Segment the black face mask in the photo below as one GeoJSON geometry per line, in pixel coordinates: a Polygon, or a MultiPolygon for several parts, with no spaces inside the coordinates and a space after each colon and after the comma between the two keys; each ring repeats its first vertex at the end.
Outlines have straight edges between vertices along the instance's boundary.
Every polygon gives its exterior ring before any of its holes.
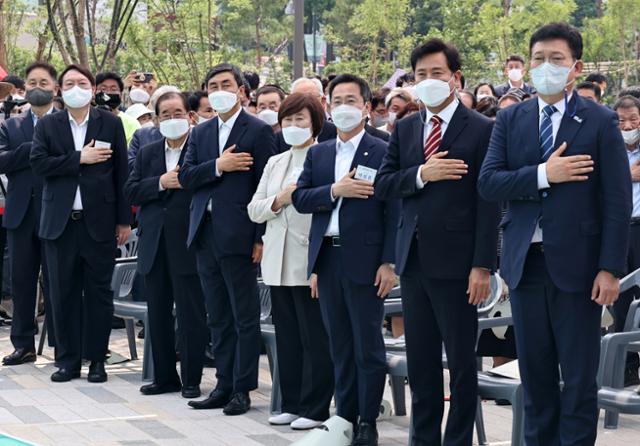
{"type": "Polygon", "coordinates": [[[53,91],[45,90],[41,88],[32,88],[34,89],[27,90],[25,96],[26,101],[33,106],[37,107],[46,105],[51,103],[53,99],[53,91]]]}
{"type": "Polygon", "coordinates": [[[121,103],[121,99],[120,94],[99,92],[96,94],[95,101],[98,106],[105,105],[112,109],[117,108],[121,103]]]}

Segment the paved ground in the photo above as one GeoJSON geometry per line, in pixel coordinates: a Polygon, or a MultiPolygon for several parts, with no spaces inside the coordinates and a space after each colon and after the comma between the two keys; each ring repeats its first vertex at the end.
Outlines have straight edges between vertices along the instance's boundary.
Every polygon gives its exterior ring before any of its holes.
{"type": "MultiPolygon", "coordinates": [[[[260,389],[252,393],[253,409],[245,416],[225,417],[220,410],[206,411],[194,411],[188,408],[186,401],[176,394],[147,397],[141,395],[138,390],[141,383],[141,361],[131,361],[108,367],[109,381],[105,384],[90,384],[84,379],[61,384],[52,384],[48,378],[54,370],[51,350],[45,350],[45,354],[35,364],[0,368],[0,433],[11,435],[37,445],[87,445],[96,446],[119,445],[138,446],[157,445],[284,446],[303,436],[285,427],[274,428],[267,423],[269,398],[271,385],[266,358],[261,358],[260,389]]],[[[491,401],[483,404],[487,432],[491,445],[510,445],[511,408],[498,407],[491,401]]],[[[619,430],[605,432],[600,422],[598,445],[609,446],[630,446],[640,444],[640,417],[622,416],[619,430]]],[[[380,423],[381,445],[407,445],[409,417],[392,417],[380,423]]],[[[123,330],[114,330],[110,349],[121,355],[129,354],[123,330]]],[[[0,356],[11,351],[8,327],[0,327],[0,356]]],[[[202,390],[207,393],[214,387],[213,369],[206,369],[202,390]]],[[[384,398],[391,400],[388,387],[384,398]]],[[[142,343],[137,350],[142,353],[142,343]]]]}

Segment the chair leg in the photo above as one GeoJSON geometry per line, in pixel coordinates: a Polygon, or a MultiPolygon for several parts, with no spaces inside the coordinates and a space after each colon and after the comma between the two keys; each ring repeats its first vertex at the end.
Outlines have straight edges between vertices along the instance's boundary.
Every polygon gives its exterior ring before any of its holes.
{"type": "Polygon", "coordinates": [[[138,359],[136,343],[135,324],[133,319],[125,319],[125,327],[127,335],[130,354],[132,360],[136,360],[138,359]]]}
{"type": "Polygon", "coordinates": [[[42,355],[47,335],[47,322],[48,318],[46,314],[45,314],[44,318],[38,346],[37,355],[42,355]]]}
{"type": "Polygon", "coordinates": [[[389,375],[389,383],[390,383],[392,399],[394,407],[394,412],[396,416],[406,416],[405,388],[405,381],[406,377],[402,376],[397,376],[389,375]]]}
{"type": "MultiPolygon", "coordinates": [[[[150,331],[146,328],[145,333],[144,343],[143,360],[143,364],[142,377],[143,381],[154,381],[154,369],[152,356],[151,339],[150,331]]],[[[145,327],[148,327],[148,317],[149,316],[145,315],[144,322],[145,327]]]]}
{"type": "Polygon", "coordinates": [[[511,399],[512,409],[512,435],[511,446],[525,446],[524,435],[524,401],[522,385],[521,385],[516,389],[514,397],[511,399]]]}
{"type": "Polygon", "coordinates": [[[274,342],[272,343],[265,339],[265,347],[272,379],[272,388],[270,400],[270,413],[281,413],[282,397],[279,380],[279,369],[277,359],[277,350],[274,342]]]}
{"type": "Polygon", "coordinates": [[[619,413],[607,410],[605,410],[605,414],[604,425],[605,429],[618,429],[619,413]]]}
{"type": "Polygon", "coordinates": [[[484,423],[483,419],[482,402],[479,397],[477,400],[477,406],[475,422],[476,426],[476,431],[479,445],[488,445],[484,423]]]}

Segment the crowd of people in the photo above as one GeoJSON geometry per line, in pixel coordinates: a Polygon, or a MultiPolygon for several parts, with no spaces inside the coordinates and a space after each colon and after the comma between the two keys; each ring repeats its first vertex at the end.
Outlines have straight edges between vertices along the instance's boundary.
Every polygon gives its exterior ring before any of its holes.
{"type": "MultiPolygon", "coordinates": [[[[496,366],[518,357],[525,397],[527,445],[595,445],[598,369],[602,306],[612,306],[617,330],[621,330],[635,290],[619,295],[619,279],[640,266],[640,87],[621,91],[612,109],[600,104],[607,91],[607,77],[595,72],[583,80],[582,39],[578,31],[563,22],[541,26],[531,37],[527,59],[513,54],[504,63],[505,84],[479,83],[473,90],[466,87],[459,50],[438,38],[416,46],[411,56],[411,72],[399,78],[395,88],[372,91],[366,81],[353,74],[296,79],[289,88],[260,82],[259,76],[225,63],[212,67],[197,92],[159,84],[153,73],[91,73],[85,66],[69,65],[60,74],[45,61],[27,67],[24,80],[12,75],[0,82],[5,118],[0,127],[0,173],[7,177],[3,220],[9,251],[13,312],[11,339],[15,351],[3,358],[5,367],[35,361],[35,315],[38,278],[42,269],[50,345],[55,349],[54,383],[80,378],[83,361],[89,361],[88,382],[107,382],[105,363],[113,315],[111,283],[117,245],[127,242],[133,227],[138,237],[137,268],[149,314],[146,329],[153,346],[154,381],[139,388],[145,396],[176,392],[189,399],[199,398],[205,353],[211,343],[218,384],[205,399],[188,401],[193,409],[222,409],[225,415],[244,415],[251,407],[250,392],[258,387],[258,365],[261,346],[258,276],[270,290],[282,392],[282,412],[269,417],[269,423],[310,430],[329,418],[331,400],[335,399],[337,415],[354,424],[353,446],[378,445],[377,420],[385,383],[384,299],[400,281],[404,320],[393,320],[394,335],[404,334],[412,395],[413,445],[471,445],[477,402],[477,355],[493,356],[496,366]],[[484,332],[477,350],[478,305],[490,296],[490,277],[498,268],[508,287],[514,324],[503,337],[484,332]],[[444,397],[442,345],[447,354],[451,393],[447,424],[443,432],[444,397]]],[[[638,355],[628,355],[626,385],[638,384],[638,355]]]]}

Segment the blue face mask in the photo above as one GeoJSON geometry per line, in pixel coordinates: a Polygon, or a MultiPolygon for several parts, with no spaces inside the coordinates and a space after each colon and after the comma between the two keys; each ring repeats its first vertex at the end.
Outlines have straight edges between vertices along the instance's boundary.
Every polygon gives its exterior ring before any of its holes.
{"type": "Polygon", "coordinates": [[[568,76],[571,71],[574,67],[577,61],[570,67],[567,67],[553,64],[549,62],[545,62],[538,66],[530,70],[532,82],[537,91],[541,94],[549,96],[557,94],[563,91],[570,82],[567,82],[568,76]]]}

